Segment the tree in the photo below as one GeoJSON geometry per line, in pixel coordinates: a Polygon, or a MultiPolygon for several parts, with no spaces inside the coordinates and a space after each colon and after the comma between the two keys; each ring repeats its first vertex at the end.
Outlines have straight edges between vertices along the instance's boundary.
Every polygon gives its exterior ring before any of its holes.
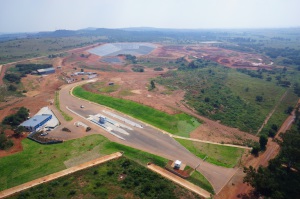
{"type": "Polygon", "coordinates": [[[251,153],[252,154],[257,157],[260,150],[260,147],[258,143],[256,142],[252,148],[251,153]]]}
{"type": "Polygon", "coordinates": [[[17,89],[17,87],[11,84],[8,86],[8,90],[11,91],[16,91],[17,89]]]}
{"type": "Polygon", "coordinates": [[[210,100],[210,98],[209,97],[205,97],[204,101],[208,103],[210,100]]]}
{"type": "Polygon", "coordinates": [[[150,83],[150,90],[152,90],[156,88],[154,80],[151,80],[150,83]]]}
{"type": "Polygon", "coordinates": [[[286,165],[288,170],[295,166],[299,169],[300,167],[300,143],[300,136],[299,132],[293,131],[282,135],[283,143],[280,145],[282,146],[281,153],[281,159],[286,165]]]}
{"type": "Polygon", "coordinates": [[[290,105],[285,111],[285,113],[290,115],[292,113],[293,109],[292,105],[291,107],[290,105]]]}
{"type": "Polygon", "coordinates": [[[81,68],[81,72],[84,72],[84,70],[85,69],[81,68]]]}
{"type": "Polygon", "coordinates": [[[12,145],[13,147],[13,142],[9,139],[8,139],[4,133],[5,132],[1,132],[0,135],[0,150],[4,150],[10,148],[12,145]]]}
{"type": "Polygon", "coordinates": [[[14,135],[17,137],[19,137],[22,133],[26,131],[26,128],[22,126],[18,126],[14,131],[14,135]]]}
{"type": "Polygon", "coordinates": [[[28,118],[29,114],[29,110],[27,108],[23,107],[22,107],[16,112],[18,113],[14,114],[8,116],[3,119],[2,123],[7,125],[16,126],[17,126],[28,118]]]}
{"type": "Polygon", "coordinates": [[[261,96],[256,96],[256,101],[258,102],[262,102],[263,101],[263,97],[261,96]]]}
{"type": "Polygon", "coordinates": [[[294,187],[300,184],[300,143],[300,135],[299,131],[295,130],[291,130],[282,135],[281,149],[278,156],[274,159],[270,161],[268,167],[264,168],[260,166],[257,170],[251,166],[248,168],[244,168],[245,175],[243,182],[246,183],[254,188],[253,193],[257,198],[262,198],[283,199],[287,198],[292,199],[298,199],[300,194],[300,189],[294,187]]]}
{"type": "Polygon", "coordinates": [[[265,150],[266,149],[266,145],[268,141],[268,139],[266,135],[261,135],[259,141],[260,146],[261,150],[265,150]]]}

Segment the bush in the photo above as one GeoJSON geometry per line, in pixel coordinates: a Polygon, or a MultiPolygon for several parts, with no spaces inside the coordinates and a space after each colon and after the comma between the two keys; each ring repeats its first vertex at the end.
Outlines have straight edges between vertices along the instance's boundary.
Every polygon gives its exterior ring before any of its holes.
{"type": "Polygon", "coordinates": [[[263,101],[263,97],[261,96],[256,96],[256,101],[258,102],[262,102],[263,101]]]}
{"type": "Polygon", "coordinates": [[[285,111],[285,113],[290,115],[292,113],[293,109],[292,105],[291,107],[290,105],[285,111]]]}
{"type": "Polygon", "coordinates": [[[27,119],[29,115],[29,110],[27,108],[23,107],[22,107],[16,112],[18,113],[14,114],[8,116],[3,119],[2,123],[7,125],[16,126],[17,126],[27,119]]]}
{"type": "Polygon", "coordinates": [[[16,84],[20,83],[21,77],[17,74],[5,74],[4,78],[8,81],[11,82],[18,83],[16,84]]]}
{"type": "Polygon", "coordinates": [[[8,86],[8,90],[11,91],[16,91],[17,89],[17,87],[11,84],[8,86]]]}
{"type": "Polygon", "coordinates": [[[107,173],[108,176],[112,176],[114,173],[115,172],[111,170],[110,169],[107,173]]]}
{"type": "Polygon", "coordinates": [[[268,139],[266,135],[261,135],[259,141],[261,150],[265,150],[266,149],[266,145],[268,141],[268,139]]]}
{"type": "Polygon", "coordinates": [[[144,72],[144,68],[141,66],[135,66],[137,67],[133,67],[132,70],[135,72],[144,72]]]}
{"type": "Polygon", "coordinates": [[[1,132],[0,135],[0,150],[5,150],[13,146],[13,144],[12,140],[8,139],[4,133],[5,132],[1,132]]]}
{"type": "Polygon", "coordinates": [[[258,143],[255,143],[255,144],[252,149],[251,151],[251,155],[252,154],[257,157],[260,150],[260,147],[258,143]]]}
{"type": "Polygon", "coordinates": [[[76,191],[75,190],[71,190],[69,193],[69,195],[75,195],[76,193],[76,191]]]}
{"type": "Polygon", "coordinates": [[[275,138],[276,132],[276,131],[272,129],[270,129],[268,133],[268,136],[273,138],[274,136],[275,138]]]}
{"type": "Polygon", "coordinates": [[[165,70],[161,67],[158,67],[154,68],[154,71],[161,71],[165,70]]]}

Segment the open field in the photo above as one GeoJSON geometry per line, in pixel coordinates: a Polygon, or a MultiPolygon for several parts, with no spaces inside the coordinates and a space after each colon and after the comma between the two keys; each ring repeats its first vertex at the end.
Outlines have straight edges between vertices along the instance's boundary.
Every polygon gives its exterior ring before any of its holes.
{"type": "MultiPolygon", "coordinates": [[[[61,144],[53,145],[40,145],[28,139],[22,141],[24,149],[22,152],[1,158],[1,162],[0,167],[1,171],[0,184],[0,191],[29,181],[67,168],[68,163],[72,161],[73,166],[92,160],[85,155],[93,157],[97,154],[98,157],[113,153],[119,151],[123,151],[126,158],[133,160],[141,165],[145,165],[149,162],[152,162],[162,167],[166,164],[167,160],[158,156],[151,154],[126,146],[113,142],[109,142],[107,139],[100,135],[93,135],[79,139],[68,141],[61,144]],[[22,164],[22,167],[17,166],[22,164]]],[[[189,180],[209,191],[212,190],[211,186],[207,180],[199,173],[195,173],[189,180]]]]}
{"type": "Polygon", "coordinates": [[[6,63],[20,60],[28,58],[43,56],[51,54],[55,54],[69,49],[86,46],[106,39],[105,37],[97,36],[85,37],[75,37],[45,38],[35,38],[21,39],[3,42],[0,43],[0,63],[6,63]]]}
{"type": "MultiPolygon", "coordinates": [[[[250,77],[235,70],[217,66],[209,66],[197,69],[169,72],[155,80],[170,89],[182,89],[186,91],[185,97],[187,104],[196,110],[200,114],[221,122],[226,125],[239,128],[241,130],[255,134],[264,121],[267,116],[278,102],[287,89],[283,87],[275,85],[274,82],[266,81],[262,79],[250,77]],[[256,99],[257,96],[262,96],[263,100],[259,103],[256,99]]],[[[286,108],[290,105],[285,103],[281,105],[286,108]]],[[[297,99],[293,98],[295,104],[297,99]]],[[[280,113],[284,117],[284,112],[280,113]]]]}
{"type": "Polygon", "coordinates": [[[203,159],[207,156],[208,157],[204,160],[206,161],[220,166],[231,168],[236,166],[245,150],[233,147],[209,144],[192,141],[180,139],[176,139],[177,141],[185,147],[191,152],[202,159],[203,159]]]}
{"type": "Polygon", "coordinates": [[[145,122],[157,127],[161,129],[176,135],[188,137],[190,132],[201,124],[194,118],[186,114],[182,113],[174,115],[170,115],[147,106],[143,105],[127,100],[120,99],[98,94],[96,94],[86,91],[81,87],[76,87],[73,91],[74,95],[83,98],[115,109],[138,119],[145,122]]]}
{"type": "Polygon", "coordinates": [[[53,145],[41,145],[28,139],[22,140],[23,147],[23,151],[6,157],[2,157],[0,167],[1,171],[0,182],[0,190],[3,190],[52,173],[66,168],[64,162],[81,156],[85,158],[85,153],[92,151],[103,156],[118,151],[124,151],[129,159],[137,160],[141,165],[151,161],[163,167],[167,161],[167,160],[151,154],[144,152],[122,145],[108,141],[107,139],[100,135],[93,135],[84,138],[68,141],[61,144],[53,145]]]}
{"type": "Polygon", "coordinates": [[[163,178],[131,160],[123,157],[85,170],[79,171],[75,173],[58,179],[51,182],[40,185],[18,194],[10,198],[28,197],[32,198],[39,197],[49,197],[49,196],[57,198],[75,197],[92,198],[124,198],[122,197],[131,198],[180,198],[183,196],[191,198],[200,198],[197,195],[163,178]]]}

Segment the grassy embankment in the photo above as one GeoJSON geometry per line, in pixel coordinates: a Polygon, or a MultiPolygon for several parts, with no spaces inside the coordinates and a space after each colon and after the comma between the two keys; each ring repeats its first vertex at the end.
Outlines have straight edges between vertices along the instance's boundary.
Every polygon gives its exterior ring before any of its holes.
{"type": "MultiPolygon", "coordinates": [[[[29,181],[67,168],[66,164],[71,161],[74,165],[89,161],[88,157],[94,157],[95,155],[102,156],[119,151],[124,151],[124,156],[129,159],[133,160],[142,165],[146,165],[149,161],[163,167],[166,164],[167,160],[161,157],[129,147],[117,143],[111,142],[106,138],[100,135],[92,135],[79,139],[67,141],[61,144],[53,145],[41,145],[28,139],[22,140],[23,147],[23,151],[12,155],[1,158],[0,165],[0,191],[29,181]],[[77,162],[72,161],[72,160],[76,160],[77,162]]],[[[200,173],[200,178],[196,173],[194,178],[198,179],[198,184],[203,185],[205,189],[211,190],[211,186],[205,178],[200,173]]]]}
{"type": "Polygon", "coordinates": [[[236,166],[244,152],[244,149],[233,147],[217,145],[204,143],[180,139],[175,139],[191,152],[202,159],[204,159],[207,155],[206,161],[216,165],[225,167],[230,168],[236,166]]]}
{"type": "Polygon", "coordinates": [[[201,124],[194,118],[184,113],[174,115],[170,115],[161,111],[159,111],[150,107],[128,100],[121,99],[115,98],[108,96],[93,93],[86,91],[81,87],[76,87],[73,91],[74,95],[106,106],[117,110],[152,125],[175,135],[189,137],[189,133],[201,124]]]}
{"type": "Polygon", "coordinates": [[[60,106],[59,97],[59,92],[55,92],[55,105],[56,107],[62,115],[66,121],[71,121],[73,118],[61,110],[60,106]]]}
{"type": "Polygon", "coordinates": [[[30,189],[18,194],[12,198],[28,197],[33,198],[47,198],[49,197],[60,198],[122,198],[130,196],[130,198],[180,198],[183,196],[187,196],[190,198],[200,198],[197,195],[173,183],[157,174],[126,158],[122,157],[98,166],[81,171],[75,173],[58,179],[53,181],[30,189]]]}

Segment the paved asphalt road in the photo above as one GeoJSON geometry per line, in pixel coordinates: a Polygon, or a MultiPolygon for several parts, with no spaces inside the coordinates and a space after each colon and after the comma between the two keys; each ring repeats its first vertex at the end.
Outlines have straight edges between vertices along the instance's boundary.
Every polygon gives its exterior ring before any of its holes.
{"type": "MultiPolygon", "coordinates": [[[[105,136],[109,139],[116,142],[151,153],[158,155],[171,160],[180,160],[193,168],[197,167],[197,170],[203,174],[211,183],[216,193],[219,193],[236,171],[234,168],[226,168],[217,166],[206,162],[191,153],[168,135],[163,133],[152,127],[145,124],[143,129],[130,126],[133,130],[127,130],[130,135],[118,134],[126,140],[120,139],[110,134],[99,127],[97,128],[96,125],[89,123],[92,127],[94,129],[98,129],[99,133],[105,136]]],[[[94,115],[99,113],[104,115],[103,110],[108,110],[112,112],[112,110],[107,108],[75,97],[70,95],[70,91],[77,83],[65,85],[61,88],[59,98],[60,96],[60,105],[62,110],[78,119],[78,115],[82,116],[86,118],[90,115],[94,115]],[[85,108],[79,108],[82,104],[85,108]],[[67,107],[73,111],[72,112],[65,107],[67,107]],[[77,112],[76,116],[73,112],[77,112]]],[[[128,118],[124,114],[118,113],[121,117],[128,118]]],[[[142,123],[136,120],[129,119],[137,123],[142,123]]],[[[82,122],[87,123],[84,119],[81,119],[82,122]]],[[[116,121],[119,119],[112,118],[116,121]]]]}

